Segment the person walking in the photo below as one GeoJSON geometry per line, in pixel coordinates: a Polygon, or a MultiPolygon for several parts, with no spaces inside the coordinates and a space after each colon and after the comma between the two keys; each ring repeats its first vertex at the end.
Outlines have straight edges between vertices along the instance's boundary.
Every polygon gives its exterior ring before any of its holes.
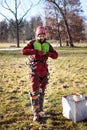
{"type": "Polygon", "coordinates": [[[48,65],[46,61],[47,61],[49,57],[53,59],[57,59],[58,58],[58,54],[56,50],[53,48],[51,44],[47,42],[46,37],[46,31],[44,27],[42,26],[38,26],[36,29],[35,35],[35,39],[30,41],[23,49],[22,52],[23,55],[25,55],[29,56],[29,60],[30,74],[31,89],[30,94],[31,103],[33,114],[33,121],[35,121],[39,122],[41,118],[39,117],[41,117],[41,113],[45,113],[43,111],[43,105],[45,92],[46,86],[48,82],[48,77],[49,73],[48,69],[48,65]]]}

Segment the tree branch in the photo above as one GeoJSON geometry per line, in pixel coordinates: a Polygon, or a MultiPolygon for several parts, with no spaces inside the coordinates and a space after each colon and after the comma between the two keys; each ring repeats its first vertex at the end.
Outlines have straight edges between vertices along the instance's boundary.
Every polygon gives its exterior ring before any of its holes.
{"type": "Polygon", "coordinates": [[[7,10],[10,11],[15,17],[15,12],[12,10],[11,9],[8,4],[6,0],[4,0],[5,3],[7,7],[5,7],[2,3],[2,7],[7,10]]]}
{"type": "Polygon", "coordinates": [[[21,2],[19,0],[19,4],[18,2],[17,8],[20,6],[21,2]]]}
{"type": "MultiPolygon", "coordinates": [[[[22,22],[23,18],[28,14],[29,11],[31,10],[31,8],[37,6],[41,2],[41,0],[38,1],[34,6],[32,1],[30,0],[31,3],[31,5],[30,5],[29,9],[26,10],[26,12],[23,14],[23,16],[21,16],[20,21],[18,24],[20,24],[22,22]]],[[[4,0],[4,4],[3,3],[1,4],[3,8],[11,12],[14,16],[16,18],[16,14],[18,13],[12,10],[9,5],[8,5],[7,0],[4,0]],[[6,4],[4,5],[4,4],[6,4]]],[[[7,18],[7,16],[5,16],[3,13],[0,13],[0,15],[1,15],[8,20],[7,21],[11,21],[7,18]]],[[[20,6],[21,2],[19,1],[18,5],[16,5],[16,8],[18,9],[19,6],[20,6]]]]}
{"type": "Polygon", "coordinates": [[[27,14],[32,7],[33,5],[33,4],[32,2],[29,9],[27,9],[27,10],[21,18],[19,25],[21,23],[23,19],[27,14]]]}
{"type": "Polygon", "coordinates": [[[65,16],[63,12],[63,11],[56,2],[55,0],[46,0],[49,2],[53,3],[57,8],[55,9],[58,9],[61,13],[64,19],[65,17],[65,16]]]}
{"type": "Polygon", "coordinates": [[[31,8],[36,6],[42,1],[40,0],[33,6],[33,2],[31,0],[31,4],[30,7],[24,14],[21,18],[19,25],[21,23],[23,19],[31,9],[31,8]]]}
{"type": "Polygon", "coordinates": [[[0,13],[0,15],[1,15],[8,21],[10,21],[4,14],[0,13]]]}

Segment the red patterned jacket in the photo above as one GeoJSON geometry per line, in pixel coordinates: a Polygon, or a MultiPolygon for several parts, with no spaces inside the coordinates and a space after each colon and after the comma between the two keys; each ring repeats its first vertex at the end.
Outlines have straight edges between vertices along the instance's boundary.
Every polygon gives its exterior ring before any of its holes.
{"type": "Polygon", "coordinates": [[[39,77],[43,77],[47,75],[48,71],[48,66],[46,62],[48,58],[49,57],[53,59],[56,59],[58,56],[58,54],[50,44],[49,45],[49,53],[48,51],[45,55],[41,55],[41,57],[38,52],[38,50],[35,50],[33,44],[35,41],[34,39],[33,41],[31,41],[23,48],[22,53],[24,55],[30,55],[30,67],[32,71],[32,73],[33,73],[39,76],[39,77]]]}

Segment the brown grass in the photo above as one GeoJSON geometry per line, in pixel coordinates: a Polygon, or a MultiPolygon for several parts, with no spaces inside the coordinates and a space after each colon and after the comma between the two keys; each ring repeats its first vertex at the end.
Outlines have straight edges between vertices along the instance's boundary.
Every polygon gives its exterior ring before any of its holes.
{"type": "Polygon", "coordinates": [[[81,45],[81,47],[71,48],[66,47],[60,48],[56,48],[59,53],[59,57],[57,60],[53,60],[49,58],[48,62],[49,66],[50,77],[45,96],[44,106],[44,110],[46,113],[46,115],[43,120],[42,124],[35,123],[32,121],[32,117],[33,118],[30,104],[29,93],[30,88],[28,70],[28,65],[26,65],[26,61],[27,59],[26,57],[21,55],[21,51],[0,51],[0,130],[85,130],[87,129],[87,125],[86,120],[78,123],[75,123],[70,120],[66,119],[62,114],[62,110],[61,97],[64,95],[75,93],[77,92],[84,95],[87,95],[87,49],[86,47],[81,45]]]}

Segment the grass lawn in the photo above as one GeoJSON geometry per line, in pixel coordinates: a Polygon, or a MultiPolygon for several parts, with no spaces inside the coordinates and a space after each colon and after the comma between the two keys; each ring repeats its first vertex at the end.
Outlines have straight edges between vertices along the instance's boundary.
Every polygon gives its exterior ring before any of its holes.
{"type": "Polygon", "coordinates": [[[87,130],[87,120],[82,121],[77,123],[75,123],[68,119],[62,116],[62,107],[61,98],[62,96],[74,93],[79,93],[87,96],[87,44],[86,46],[82,45],[78,45],[80,46],[74,48],[64,47],[60,48],[60,47],[56,48],[59,54],[59,58],[56,60],[52,60],[50,57],[48,61],[50,75],[49,82],[46,91],[45,95],[44,108],[45,113],[46,111],[46,116],[45,116],[42,124],[39,124],[32,121],[33,117],[30,103],[29,94],[30,85],[29,82],[28,65],[25,63],[28,61],[26,56],[22,56],[21,51],[1,51],[0,49],[0,130],[87,130]]]}

